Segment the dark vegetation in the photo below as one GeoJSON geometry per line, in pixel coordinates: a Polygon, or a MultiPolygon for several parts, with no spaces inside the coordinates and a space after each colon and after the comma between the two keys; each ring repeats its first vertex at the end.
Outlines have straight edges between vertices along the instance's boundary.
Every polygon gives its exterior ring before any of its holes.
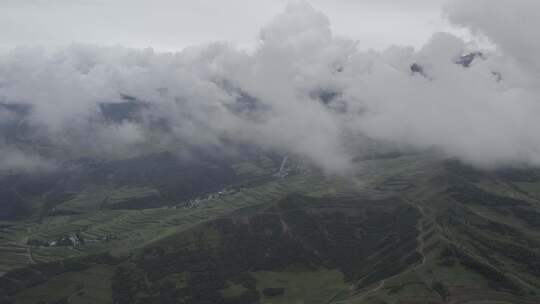
{"type": "Polygon", "coordinates": [[[0,303],[12,303],[14,294],[24,289],[36,286],[45,282],[52,277],[68,272],[74,272],[84,270],[98,264],[115,265],[119,264],[123,259],[113,257],[107,254],[93,255],[78,258],[74,258],[53,262],[34,265],[12,271],[0,277],[0,293],[4,298],[0,297],[0,303]]]}
{"type": "Polygon", "coordinates": [[[0,175],[0,220],[18,219],[30,215],[31,211],[29,204],[32,198],[46,197],[63,178],[62,174],[56,173],[46,173],[30,175],[20,173],[14,174],[0,175]]]}
{"type": "Polygon", "coordinates": [[[285,288],[266,288],[264,289],[263,290],[263,295],[264,295],[268,297],[273,297],[283,295],[285,292],[285,288]]]}
{"type": "Polygon", "coordinates": [[[0,191],[0,220],[6,220],[11,218],[15,219],[29,215],[31,211],[28,207],[24,205],[23,200],[14,189],[6,188],[2,188],[0,191]]]}
{"type": "Polygon", "coordinates": [[[516,242],[509,242],[487,237],[471,231],[468,233],[480,244],[485,248],[487,252],[496,252],[511,259],[516,263],[523,265],[523,269],[527,272],[540,278],[540,255],[538,246],[532,242],[528,242],[528,245],[520,244],[516,242]]]}
{"type": "Polygon", "coordinates": [[[223,303],[230,304],[255,303],[263,296],[269,297],[278,296],[286,292],[285,287],[259,286],[251,273],[264,270],[279,271],[294,266],[315,270],[322,268],[336,269],[343,273],[346,281],[362,280],[366,284],[397,274],[420,259],[416,252],[417,222],[420,216],[417,209],[396,199],[391,200],[371,201],[355,198],[340,198],[332,197],[319,199],[298,195],[291,195],[280,201],[247,213],[243,211],[202,224],[191,230],[170,237],[152,245],[132,257],[114,258],[108,255],[99,255],[35,265],[13,271],[0,278],[0,294],[6,295],[5,303],[19,291],[42,284],[53,277],[67,272],[83,270],[98,264],[114,265],[116,269],[112,278],[113,303],[223,303]],[[226,296],[221,292],[232,284],[242,287],[241,293],[226,296]]]}
{"type": "Polygon", "coordinates": [[[489,287],[490,287],[496,290],[510,292],[517,295],[522,295],[523,293],[521,286],[502,272],[492,266],[482,262],[475,258],[456,246],[451,244],[446,249],[442,251],[439,258],[441,262],[440,265],[453,265],[456,261],[468,269],[481,275],[487,280],[489,287]]]}
{"type": "Polygon", "coordinates": [[[157,189],[157,194],[144,197],[136,197],[111,205],[105,204],[101,207],[115,209],[136,209],[155,208],[196,198],[206,194],[218,191],[225,187],[252,181],[253,177],[238,175],[231,166],[231,161],[212,154],[191,151],[190,159],[182,159],[172,153],[166,152],[114,161],[80,160],[76,166],[52,172],[29,175],[23,173],[0,176],[0,220],[7,220],[33,216],[30,208],[31,202],[42,201],[42,207],[38,217],[71,214],[75,213],[71,211],[55,210],[56,206],[73,198],[75,193],[82,191],[89,186],[103,186],[117,189],[123,187],[147,187],[157,189]]]}
{"type": "Polygon", "coordinates": [[[434,281],[431,287],[434,290],[439,294],[442,299],[446,301],[449,295],[449,292],[447,288],[443,283],[439,281],[434,281]]]}
{"type": "MultiPolygon", "coordinates": [[[[131,186],[148,186],[156,188],[159,192],[161,197],[160,201],[162,204],[169,201],[181,201],[191,199],[208,192],[216,191],[225,186],[240,179],[227,162],[210,156],[206,158],[202,156],[200,160],[183,161],[173,154],[165,152],[139,158],[127,159],[109,163],[95,163],[87,164],[85,168],[82,183],[86,184],[98,181],[106,181],[114,187],[131,186]]],[[[132,204],[129,208],[136,208],[140,202],[142,208],[149,203],[143,200],[132,204]]]]}
{"type": "Polygon", "coordinates": [[[533,208],[529,202],[523,200],[492,194],[471,184],[459,184],[461,185],[451,187],[447,190],[450,196],[460,203],[467,204],[479,205],[487,207],[504,215],[511,214],[522,221],[523,221],[533,229],[540,229],[540,213],[533,208]]]}
{"type": "MultiPolygon", "coordinates": [[[[454,297],[469,296],[459,294],[461,277],[484,278],[490,290],[485,293],[524,299],[534,293],[540,277],[540,240],[536,238],[540,217],[533,196],[504,196],[489,190],[494,186],[536,182],[539,176],[536,171],[516,169],[484,172],[454,161],[447,161],[429,181],[438,191],[426,188],[433,196],[416,198],[411,195],[424,185],[400,175],[385,177],[372,187],[379,193],[398,193],[406,198],[365,199],[357,195],[344,194],[321,198],[292,194],[279,201],[262,205],[257,203],[217,218],[202,220],[196,225],[134,250],[131,255],[115,259],[107,254],[75,258],[17,269],[0,277],[0,303],[13,303],[18,292],[37,286],[63,273],[81,271],[100,264],[111,265],[106,275],[111,281],[113,303],[218,303],[231,304],[254,303],[267,299],[277,300],[291,292],[288,283],[275,284],[260,279],[260,270],[283,274],[297,268],[307,272],[330,268],[341,272],[345,281],[356,286],[357,290],[343,291],[338,297],[361,293],[375,286],[382,286],[373,296],[386,293],[398,298],[419,288],[431,291],[436,300],[452,302],[454,297]],[[419,276],[395,276],[413,268],[419,276]],[[418,250],[428,262],[423,264],[418,250]],[[373,284],[392,277],[383,284],[373,284]]],[[[63,210],[54,208],[88,184],[108,185],[112,188],[123,187],[143,187],[157,190],[123,201],[103,202],[101,209],[135,209],[154,208],[224,189],[237,191],[267,182],[272,176],[253,177],[237,175],[231,166],[219,158],[203,155],[190,165],[167,153],[114,162],[87,161],[73,170],[31,178],[19,175],[4,176],[0,183],[0,196],[18,204],[0,204],[8,218],[31,216],[31,211],[25,203],[37,198],[43,200],[42,216],[60,215],[63,210]]],[[[44,248],[54,240],[59,245],[84,252],[67,239],[74,234],[59,234],[48,241],[38,237],[24,239],[31,250],[64,250],[68,248],[44,248]]],[[[388,159],[406,158],[406,154],[389,154],[388,159]]],[[[0,225],[0,229],[11,229],[9,225],[0,225]]],[[[478,290],[485,287],[483,279],[478,290]]]]}
{"type": "MultiPolygon", "coordinates": [[[[475,250],[469,253],[463,248],[454,244],[450,244],[439,254],[438,264],[443,267],[451,267],[459,263],[468,269],[485,277],[490,288],[501,291],[506,291],[521,296],[524,292],[523,288],[506,274],[505,264],[500,260],[499,256],[503,256],[512,260],[516,265],[520,265],[519,271],[528,273],[535,276],[540,277],[540,258],[538,241],[507,225],[484,219],[479,216],[455,207],[454,209],[445,211],[438,219],[440,224],[453,228],[460,236],[464,237],[463,242],[470,245],[475,250]],[[506,241],[505,237],[510,237],[506,241]]],[[[513,267],[512,271],[519,270],[513,267]]]]}
{"type": "Polygon", "coordinates": [[[525,182],[532,183],[540,181],[540,170],[532,168],[505,168],[493,170],[481,170],[456,160],[446,160],[443,165],[447,172],[446,177],[448,177],[455,181],[459,181],[476,182],[482,180],[489,180],[508,183],[519,182],[525,182]]]}
{"type": "Polygon", "coordinates": [[[451,197],[457,201],[464,204],[473,204],[486,206],[495,208],[500,207],[506,207],[527,206],[531,205],[527,201],[492,194],[475,186],[471,184],[461,184],[463,185],[454,186],[449,188],[448,191],[451,197]]]}
{"type": "Polygon", "coordinates": [[[286,291],[265,285],[262,290],[257,289],[250,272],[264,270],[278,270],[300,265],[314,270],[321,267],[336,268],[345,274],[345,279],[351,281],[366,277],[366,283],[394,275],[419,259],[415,251],[417,232],[415,228],[419,215],[416,209],[397,201],[379,202],[370,207],[374,203],[351,200],[327,199],[314,199],[297,195],[293,195],[259,213],[247,217],[218,219],[202,226],[179,239],[164,241],[162,245],[149,248],[140,256],[132,259],[129,267],[119,267],[113,281],[114,303],[167,303],[171,301],[180,301],[184,303],[252,303],[259,298],[261,292],[267,296],[280,294],[286,291]],[[245,287],[244,293],[234,298],[225,298],[219,291],[224,289],[230,280],[245,287]],[[187,279],[182,287],[170,283],[171,278],[180,273],[186,274],[187,279]],[[374,263],[367,258],[379,251],[380,263],[374,263]],[[217,242],[213,240],[217,233],[217,242]]]}

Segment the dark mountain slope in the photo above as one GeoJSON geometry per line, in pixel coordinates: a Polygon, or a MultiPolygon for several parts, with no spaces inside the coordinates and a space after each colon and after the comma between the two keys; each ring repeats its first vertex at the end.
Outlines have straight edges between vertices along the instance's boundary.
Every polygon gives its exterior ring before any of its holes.
{"type": "MultiPolygon", "coordinates": [[[[411,155],[357,160],[362,168],[357,176],[342,178],[324,175],[300,166],[284,177],[270,175],[237,183],[232,187],[198,199],[196,203],[163,208],[127,209],[78,209],[83,213],[66,215],[44,215],[39,223],[31,220],[2,222],[0,253],[7,273],[0,277],[4,303],[131,303],[538,303],[540,292],[540,179],[536,170],[480,171],[453,161],[445,161],[426,155],[411,155]],[[77,242],[62,241],[53,245],[48,241],[75,238],[77,242]]],[[[75,193],[77,204],[91,201],[92,195],[75,193]]],[[[143,187],[154,179],[141,177],[143,187]]],[[[124,192],[110,196],[111,204],[124,192]]],[[[249,165],[234,168],[243,172],[249,165]]],[[[129,173],[124,181],[137,174],[129,173]]]]}

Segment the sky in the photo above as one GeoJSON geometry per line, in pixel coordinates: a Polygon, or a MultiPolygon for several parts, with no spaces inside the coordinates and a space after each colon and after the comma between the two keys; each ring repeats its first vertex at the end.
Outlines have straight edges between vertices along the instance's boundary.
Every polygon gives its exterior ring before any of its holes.
{"type": "Polygon", "coordinates": [[[116,158],[154,152],[161,149],[218,151],[220,155],[238,154],[245,147],[300,157],[330,172],[346,173],[353,167],[354,159],[379,150],[429,152],[484,168],[540,166],[540,34],[540,0],[449,0],[443,3],[436,0],[332,0],[292,1],[287,3],[277,0],[231,0],[219,5],[223,1],[59,0],[0,0],[0,39],[6,50],[0,56],[0,170],[50,170],[79,157],[116,158]]]}
{"type": "MultiPolygon", "coordinates": [[[[70,44],[74,42],[103,45],[119,45],[140,48],[150,47],[163,51],[177,51],[187,46],[217,41],[225,41],[251,48],[257,43],[259,29],[285,8],[288,1],[284,0],[152,0],[0,0],[0,44],[4,49],[19,45],[43,45],[54,46],[70,44]]],[[[426,42],[434,31],[451,30],[447,22],[442,18],[442,7],[445,0],[309,0],[312,5],[329,17],[334,33],[361,41],[359,47],[381,49],[393,44],[419,46],[426,42]]]]}

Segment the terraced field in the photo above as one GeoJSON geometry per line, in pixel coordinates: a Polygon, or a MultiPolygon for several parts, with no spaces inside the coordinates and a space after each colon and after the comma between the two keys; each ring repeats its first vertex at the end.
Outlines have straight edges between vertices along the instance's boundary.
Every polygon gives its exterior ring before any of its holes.
{"type": "Polygon", "coordinates": [[[167,207],[137,210],[98,210],[82,214],[47,217],[38,222],[4,222],[0,241],[0,268],[3,272],[29,264],[47,262],[83,255],[96,253],[109,250],[116,254],[121,254],[128,252],[164,237],[192,227],[197,224],[226,214],[234,210],[250,206],[255,206],[274,201],[292,192],[304,193],[311,192],[337,191],[346,185],[343,181],[335,180],[328,182],[323,178],[315,176],[308,178],[297,176],[291,176],[284,179],[278,179],[228,195],[219,196],[201,201],[198,206],[193,208],[179,207],[167,207]],[[28,240],[54,241],[64,236],[75,233],[79,234],[85,241],[85,246],[75,247],[61,247],[27,246],[28,240]]]}
{"type": "Polygon", "coordinates": [[[236,166],[238,171],[253,177],[186,201],[177,201],[150,208],[108,208],[133,198],[153,197],[161,188],[143,186],[89,188],[54,205],[56,209],[74,211],[0,222],[0,290],[6,303],[336,303],[540,303],[540,174],[536,172],[485,172],[427,155],[398,155],[392,158],[361,160],[354,176],[338,177],[299,167],[283,176],[270,174],[276,170],[247,164],[236,166]]]}

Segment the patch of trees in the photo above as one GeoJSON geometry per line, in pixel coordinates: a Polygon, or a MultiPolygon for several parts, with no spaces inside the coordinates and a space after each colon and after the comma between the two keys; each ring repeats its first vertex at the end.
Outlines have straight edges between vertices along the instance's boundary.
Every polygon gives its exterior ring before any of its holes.
{"type": "Polygon", "coordinates": [[[178,236],[179,240],[171,240],[147,249],[144,253],[132,260],[135,270],[124,269],[115,274],[113,289],[117,303],[167,303],[173,299],[187,303],[254,303],[260,296],[255,280],[248,273],[263,270],[278,270],[295,265],[315,269],[322,267],[341,270],[348,281],[366,277],[365,281],[376,281],[395,274],[421,259],[416,251],[417,223],[420,216],[415,208],[395,202],[389,202],[382,207],[374,206],[364,213],[366,205],[355,201],[339,201],[340,210],[335,210],[335,202],[314,199],[293,195],[259,213],[252,214],[247,221],[235,221],[231,219],[219,219],[200,226],[193,231],[178,236]],[[224,298],[221,292],[230,281],[243,286],[247,291],[233,298],[224,298]],[[174,286],[165,282],[175,274],[185,273],[185,287],[174,286]],[[377,251],[377,263],[367,259],[377,251]],[[134,300],[134,290],[145,291],[134,300]],[[334,208],[332,212],[323,211],[330,205],[334,208]],[[139,278],[135,283],[132,278],[139,278]]]}
{"type": "Polygon", "coordinates": [[[255,285],[255,280],[247,273],[243,273],[234,278],[233,281],[241,283],[246,290],[240,295],[230,298],[225,298],[220,292],[225,286],[225,278],[219,274],[219,270],[211,265],[199,263],[188,272],[186,283],[184,287],[177,286],[173,279],[167,277],[155,281],[147,280],[146,273],[141,269],[132,264],[118,268],[113,277],[112,287],[113,291],[113,303],[118,304],[132,304],[153,303],[157,304],[166,303],[187,303],[246,304],[256,303],[260,297],[255,285]]]}
{"type": "Polygon", "coordinates": [[[263,294],[268,297],[273,297],[283,295],[285,292],[285,288],[267,288],[263,289],[263,294]]]}
{"type": "Polygon", "coordinates": [[[443,283],[439,281],[434,281],[436,282],[433,282],[432,286],[431,286],[433,290],[437,292],[444,301],[446,301],[449,295],[449,293],[448,289],[443,283]]]}
{"type": "Polygon", "coordinates": [[[113,257],[107,254],[103,254],[101,255],[93,255],[79,258],[75,258],[52,262],[33,265],[11,271],[0,278],[0,294],[9,296],[13,295],[23,289],[32,287],[43,283],[53,277],[64,273],[85,270],[97,264],[115,265],[122,261],[122,258],[113,257]]]}
{"type": "Polygon", "coordinates": [[[495,268],[489,265],[479,261],[456,246],[451,244],[441,252],[439,259],[443,261],[442,265],[455,263],[456,261],[466,268],[483,276],[487,281],[490,288],[500,291],[506,291],[518,295],[522,295],[524,292],[520,285],[507,276],[502,272],[495,268]],[[450,263],[447,261],[453,261],[450,263]]]}
{"type": "Polygon", "coordinates": [[[540,181],[540,171],[536,169],[525,169],[508,168],[504,169],[500,169],[495,172],[495,176],[506,181],[515,182],[529,182],[531,183],[540,181]]]}
{"type": "Polygon", "coordinates": [[[510,211],[519,219],[523,221],[530,227],[536,229],[540,229],[540,213],[532,208],[528,208],[520,206],[515,206],[511,208],[510,207],[510,211]]]}
{"type": "Polygon", "coordinates": [[[457,201],[464,204],[474,204],[495,207],[529,206],[530,204],[524,200],[516,199],[508,197],[496,195],[488,192],[478,187],[471,184],[464,183],[459,185],[448,188],[447,191],[450,195],[453,198],[457,201]]]}
{"type": "Polygon", "coordinates": [[[540,213],[530,206],[531,204],[523,200],[492,194],[471,184],[459,184],[461,185],[449,187],[447,191],[453,199],[463,204],[474,204],[488,207],[504,215],[512,215],[528,224],[531,228],[540,229],[540,213]]]}
{"type": "MultiPolygon", "coordinates": [[[[182,161],[174,153],[165,152],[105,163],[93,163],[85,167],[80,183],[86,184],[91,183],[102,183],[106,181],[117,187],[126,186],[150,186],[158,189],[160,194],[158,202],[162,205],[172,201],[182,201],[193,199],[206,193],[220,190],[225,186],[243,180],[235,172],[228,161],[215,156],[193,151],[196,158],[186,161],[182,161]]],[[[118,206],[134,208],[140,203],[144,209],[149,202],[143,201],[118,206]]]]}
{"type": "Polygon", "coordinates": [[[540,253],[538,252],[538,248],[532,249],[529,247],[513,243],[506,242],[481,236],[477,234],[473,234],[476,240],[484,246],[488,248],[492,251],[503,255],[511,259],[520,264],[525,265],[526,271],[533,275],[540,277],[540,253]]]}
{"type": "Polygon", "coordinates": [[[479,170],[473,167],[458,160],[449,160],[444,162],[444,167],[447,173],[444,177],[451,182],[461,182],[465,180],[473,182],[476,182],[485,178],[486,178],[486,173],[479,170]]]}
{"type": "Polygon", "coordinates": [[[0,220],[11,220],[23,217],[29,215],[31,211],[28,205],[23,198],[18,195],[17,191],[10,189],[0,189],[0,220]]]}

